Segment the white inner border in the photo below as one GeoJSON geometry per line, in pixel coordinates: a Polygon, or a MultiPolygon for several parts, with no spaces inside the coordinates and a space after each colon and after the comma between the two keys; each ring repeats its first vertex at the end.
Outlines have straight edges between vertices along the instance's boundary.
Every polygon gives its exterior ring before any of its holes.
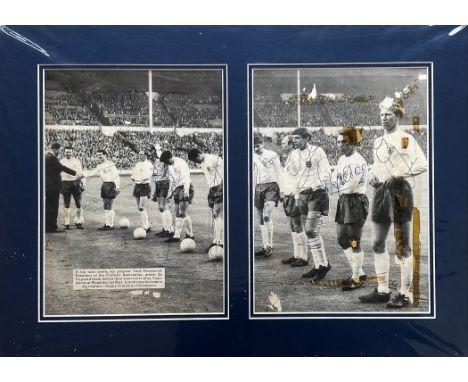
{"type": "Polygon", "coordinates": [[[91,322],[116,322],[139,321],[169,321],[192,320],[229,320],[229,239],[227,240],[228,246],[224,245],[225,253],[223,264],[223,312],[203,313],[167,313],[113,314],[55,315],[45,315],[45,306],[41,306],[45,299],[45,237],[45,224],[41,227],[41,216],[45,223],[45,207],[41,214],[41,194],[45,205],[45,168],[43,148],[41,142],[45,132],[45,70],[101,70],[106,71],[139,70],[194,71],[199,70],[210,71],[221,71],[222,101],[224,178],[223,183],[223,209],[225,230],[224,235],[225,244],[229,231],[229,192],[228,161],[228,138],[228,64],[166,64],[162,65],[156,64],[135,65],[130,64],[37,64],[37,110],[38,134],[37,138],[38,148],[38,266],[37,270],[38,284],[38,323],[91,322]],[[195,316],[225,315],[224,317],[197,317],[195,316]],[[57,319],[45,319],[57,317],[70,318],[61,320],[57,319]],[[43,81],[41,90],[40,84],[41,73],[43,81]],[[41,179],[44,180],[41,191],[40,187],[41,179]],[[42,285],[41,282],[41,268],[43,272],[42,285]],[[96,317],[103,317],[103,319],[92,319],[96,317]],[[44,170],[40,171],[41,162],[44,170]],[[41,264],[41,252],[43,255],[41,264]],[[41,109],[41,98],[43,103],[41,109]],[[41,317],[42,309],[44,313],[41,317]]]}
{"type": "Polygon", "coordinates": [[[248,155],[248,182],[249,196],[248,200],[249,216],[249,313],[249,319],[255,320],[270,319],[388,319],[436,319],[435,256],[431,256],[431,248],[430,231],[432,218],[432,249],[435,254],[435,218],[434,175],[434,97],[433,73],[434,67],[433,62],[417,62],[394,62],[312,63],[251,63],[247,65],[247,121],[249,130],[248,155]],[[427,200],[431,201],[430,195],[432,190],[432,209],[429,204],[428,223],[428,295],[429,307],[428,311],[416,312],[338,312],[255,312],[255,274],[252,270],[254,259],[253,255],[254,249],[253,236],[254,238],[255,224],[254,211],[251,205],[252,196],[251,169],[252,144],[254,135],[253,116],[253,105],[254,93],[253,73],[255,69],[266,70],[328,69],[367,69],[372,68],[387,69],[409,68],[430,70],[430,77],[431,89],[429,89],[429,79],[427,83],[427,98],[426,102],[427,118],[427,127],[432,131],[428,131],[426,144],[429,152],[429,135],[432,140],[431,163],[431,171],[427,171],[427,179],[428,191],[427,200]],[[431,307],[432,297],[432,286],[434,289],[434,305],[431,307]],[[429,98],[431,98],[432,110],[429,114],[429,98]],[[433,307],[433,315],[427,317],[433,307]],[[432,270],[432,285],[430,275],[432,270]],[[421,67],[412,65],[422,65],[421,67]],[[397,315],[405,315],[400,317],[397,315]]]}

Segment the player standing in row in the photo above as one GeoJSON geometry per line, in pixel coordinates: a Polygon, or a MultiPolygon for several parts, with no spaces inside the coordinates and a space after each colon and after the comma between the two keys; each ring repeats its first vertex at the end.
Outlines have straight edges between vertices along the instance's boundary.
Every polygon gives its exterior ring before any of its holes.
{"type": "Polygon", "coordinates": [[[309,278],[313,278],[313,282],[318,281],[324,278],[331,268],[326,256],[323,240],[319,230],[319,226],[321,222],[321,216],[327,216],[329,209],[329,199],[327,189],[329,189],[331,181],[330,176],[330,166],[326,155],[323,149],[309,143],[311,135],[306,128],[297,128],[292,132],[294,144],[296,148],[291,155],[291,168],[292,174],[297,178],[297,187],[296,200],[299,204],[304,229],[308,238],[308,242],[315,266],[308,272],[302,275],[302,277],[309,278]]]}
{"type": "Polygon", "coordinates": [[[194,190],[191,180],[190,170],[186,161],[178,157],[174,157],[170,151],[165,151],[161,154],[160,161],[169,166],[169,174],[171,195],[174,199],[176,219],[175,220],[174,234],[164,241],[167,242],[180,242],[180,237],[183,230],[185,228],[186,237],[194,239],[191,219],[187,212],[189,206],[193,200],[194,190]]]}
{"type": "Polygon", "coordinates": [[[360,144],[362,136],[362,131],[353,127],[345,127],[339,133],[337,140],[338,148],[342,155],[338,159],[335,175],[337,180],[334,185],[339,195],[335,219],[337,226],[337,237],[338,243],[342,248],[352,270],[352,276],[343,281],[342,291],[352,291],[362,287],[362,282],[367,279],[362,267],[364,260],[364,253],[361,246],[361,238],[364,224],[368,215],[369,207],[369,203],[366,194],[366,188],[368,172],[368,167],[364,158],[356,151],[356,147],[360,144]]]}
{"type": "MultiPolygon", "coordinates": [[[[66,229],[70,230],[70,223],[71,213],[70,209],[71,197],[73,197],[76,208],[76,227],[79,229],[83,229],[83,214],[81,204],[82,192],[84,188],[82,183],[85,179],[79,179],[75,176],[62,172],[61,175],[61,192],[63,196],[64,206],[64,224],[66,229]]],[[[72,146],[66,146],[64,149],[64,153],[65,157],[60,160],[61,164],[76,171],[77,174],[81,174],[83,171],[80,161],[76,158],[72,157],[73,151],[72,146]]]]}
{"type": "Polygon", "coordinates": [[[387,303],[388,308],[402,308],[408,306],[412,303],[412,298],[413,258],[410,243],[413,208],[413,188],[416,184],[415,177],[427,170],[427,162],[423,152],[414,137],[399,129],[399,119],[404,116],[403,100],[386,97],[380,104],[380,116],[382,125],[384,129],[384,135],[375,140],[373,149],[374,161],[370,175],[369,184],[374,187],[374,196],[372,208],[374,264],[378,282],[378,286],[371,294],[359,297],[362,303],[387,303]],[[401,280],[399,294],[390,302],[389,278],[390,264],[389,254],[386,248],[386,241],[392,222],[394,226],[395,248],[395,260],[401,271],[401,280]]]}
{"type": "Polygon", "coordinates": [[[308,266],[308,239],[303,228],[299,204],[295,196],[297,192],[297,178],[292,172],[290,158],[294,148],[292,137],[287,135],[281,140],[281,148],[282,150],[280,159],[281,161],[281,191],[280,195],[283,202],[283,208],[286,216],[289,220],[293,245],[293,256],[282,260],[282,264],[289,264],[293,267],[308,266]]]}
{"type": "Polygon", "coordinates": [[[160,144],[150,146],[150,153],[153,164],[152,182],[154,182],[154,192],[152,198],[153,201],[158,203],[158,206],[161,216],[163,230],[155,234],[160,237],[169,237],[173,232],[173,226],[172,215],[167,202],[170,184],[169,176],[168,165],[159,160],[162,152],[160,144]]]}
{"type": "Polygon", "coordinates": [[[209,188],[208,199],[209,206],[212,210],[212,213],[214,225],[214,236],[213,241],[208,250],[215,245],[223,245],[223,230],[224,226],[223,219],[223,189],[224,167],[223,159],[216,155],[210,154],[205,154],[198,149],[195,148],[188,151],[188,156],[189,160],[201,165],[202,170],[204,174],[209,188]]]}
{"type": "Polygon", "coordinates": [[[101,198],[103,199],[104,209],[105,225],[97,229],[104,231],[114,229],[114,221],[115,213],[113,209],[113,202],[119,193],[120,191],[120,175],[114,162],[107,159],[107,151],[100,149],[102,150],[98,150],[98,158],[101,162],[96,168],[87,172],[86,176],[93,176],[99,174],[100,177],[103,183],[101,187],[101,198]]]}
{"type": "Polygon", "coordinates": [[[153,174],[153,165],[148,158],[150,156],[143,150],[139,150],[139,159],[132,171],[131,175],[131,179],[135,184],[133,194],[136,200],[137,207],[140,212],[142,222],[142,226],[146,231],[147,233],[151,231],[147,212],[145,208],[146,201],[151,197],[150,179],[153,174]]]}
{"type": "Polygon", "coordinates": [[[273,234],[274,226],[271,218],[273,207],[277,207],[280,197],[280,190],[279,183],[281,168],[280,161],[278,155],[273,151],[264,149],[263,137],[256,135],[254,138],[254,157],[255,189],[255,206],[261,231],[263,243],[263,248],[255,253],[255,256],[264,256],[268,257],[272,255],[273,245],[273,234]]]}

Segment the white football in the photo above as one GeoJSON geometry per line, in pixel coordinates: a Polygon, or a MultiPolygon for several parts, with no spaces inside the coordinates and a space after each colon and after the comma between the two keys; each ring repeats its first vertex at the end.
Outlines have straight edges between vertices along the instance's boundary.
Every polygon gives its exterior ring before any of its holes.
{"type": "Polygon", "coordinates": [[[140,227],[139,227],[134,230],[133,235],[136,240],[140,240],[145,238],[146,236],[146,230],[144,228],[140,227]]]}
{"type": "Polygon", "coordinates": [[[119,227],[122,228],[129,228],[130,224],[130,223],[129,219],[125,218],[123,218],[119,220],[119,227]]]}
{"type": "Polygon", "coordinates": [[[223,258],[224,254],[224,248],[219,245],[213,245],[209,250],[208,255],[210,260],[219,260],[223,258]]]}
{"type": "Polygon", "coordinates": [[[192,252],[195,250],[196,246],[195,242],[193,239],[189,238],[185,238],[185,239],[181,241],[180,245],[180,249],[182,253],[192,252]]]}

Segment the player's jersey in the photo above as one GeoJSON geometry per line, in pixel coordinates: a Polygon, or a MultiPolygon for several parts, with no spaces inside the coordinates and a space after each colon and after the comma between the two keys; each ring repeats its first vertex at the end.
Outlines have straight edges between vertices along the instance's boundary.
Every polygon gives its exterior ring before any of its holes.
{"type": "Polygon", "coordinates": [[[368,167],[364,158],[356,151],[351,156],[341,155],[338,161],[334,175],[334,181],[333,186],[336,186],[336,189],[339,194],[350,194],[352,193],[365,194],[366,190],[368,171],[368,167]]]}
{"type": "MultiPolygon", "coordinates": [[[[77,174],[81,174],[83,172],[82,167],[80,161],[76,158],[73,157],[69,159],[65,158],[61,159],[60,162],[61,164],[76,171],[77,174]]],[[[74,181],[76,180],[76,176],[71,175],[64,172],[63,173],[62,171],[61,176],[62,181],[74,181]]]]}
{"type": "Polygon", "coordinates": [[[261,163],[262,165],[257,166],[256,184],[262,184],[274,182],[279,183],[279,175],[281,166],[279,158],[276,152],[269,150],[264,149],[262,154],[253,153],[254,163],[261,163]]]}
{"type": "Polygon", "coordinates": [[[148,160],[146,160],[142,162],[138,162],[135,166],[132,171],[131,177],[137,185],[138,184],[149,184],[151,176],[153,175],[153,164],[148,160]]]}
{"type": "Polygon", "coordinates": [[[204,160],[201,166],[206,179],[207,183],[210,188],[217,186],[223,183],[224,168],[224,164],[222,159],[216,155],[208,154],[204,154],[204,160]]]}
{"type": "Polygon", "coordinates": [[[175,190],[177,187],[184,186],[185,191],[189,189],[191,182],[190,170],[188,165],[186,161],[182,159],[177,157],[173,157],[174,161],[174,164],[169,166],[169,178],[171,186],[171,190],[175,190]]]}
{"type": "Polygon", "coordinates": [[[381,183],[391,177],[411,176],[411,173],[420,173],[427,170],[427,161],[422,150],[413,136],[399,129],[394,132],[389,134],[385,134],[374,141],[374,147],[373,151],[374,157],[374,162],[372,166],[372,171],[378,178],[381,183]]]}
{"type": "Polygon", "coordinates": [[[93,176],[98,174],[103,182],[114,182],[118,190],[120,187],[120,179],[119,172],[114,162],[109,160],[105,160],[102,164],[98,165],[95,169],[87,171],[86,176],[93,176]]]}
{"type": "Polygon", "coordinates": [[[292,153],[292,151],[287,157],[283,158],[283,164],[281,168],[281,177],[280,175],[281,191],[286,195],[290,195],[297,190],[297,177],[293,174],[291,166],[290,160],[292,153]]]}
{"type": "Polygon", "coordinates": [[[299,149],[295,149],[292,153],[290,158],[291,174],[296,177],[297,187],[297,191],[300,192],[309,189],[329,189],[331,180],[330,177],[330,166],[326,155],[323,149],[319,147],[308,144],[303,150],[299,149]]]}
{"type": "Polygon", "coordinates": [[[168,174],[169,172],[168,165],[159,161],[159,159],[156,159],[153,164],[153,170],[152,179],[151,177],[152,182],[157,182],[162,181],[169,180],[168,174]]]}

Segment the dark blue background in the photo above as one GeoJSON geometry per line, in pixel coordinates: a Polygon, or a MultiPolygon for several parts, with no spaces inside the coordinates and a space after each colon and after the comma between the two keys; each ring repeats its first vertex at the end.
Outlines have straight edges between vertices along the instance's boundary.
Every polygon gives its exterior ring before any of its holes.
{"type": "Polygon", "coordinates": [[[221,355],[426,355],[466,355],[468,351],[468,264],[466,218],[468,210],[466,200],[467,184],[467,53],[468,31],[464,30],[452,37],[447,36],[452,27],[28,27],[10,27],[48,50],[49,58],[0,32],[0,165],[2,185],[0,196],[0,355],[221,355]],[[145,322],[127,323],[37,323],[37,64],[119,64],[228,64],[230,227],[230,265],[230,321],[145,322]],[[437,319],[419,320],[248,320],[248,189],[247,63],[275,63],[380,62],[385,61],[434,61],[434,129],[435,133],[436,289],[437,319]]]}

